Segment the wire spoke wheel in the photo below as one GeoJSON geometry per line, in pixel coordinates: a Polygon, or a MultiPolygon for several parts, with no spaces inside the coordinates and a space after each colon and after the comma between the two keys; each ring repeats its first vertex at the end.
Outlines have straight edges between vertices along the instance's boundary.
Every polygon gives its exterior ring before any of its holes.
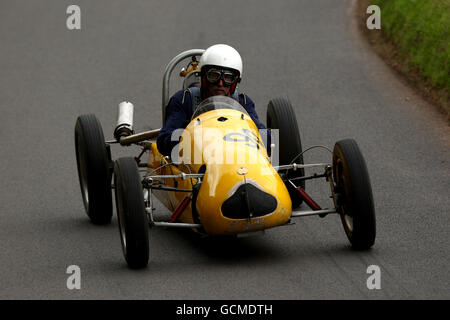
{"type": "Polygon", "coordinates": [[[374,244],[376,235],[376,229],[375,214],[372,191],[369,177],[365,161],[356,142],[350,138],[336,142],[333,152],[333,175],[335,186],[335,194],[337,198],[337,209],[340,215],[345,232],[353,248],[362,250],[370,248],[374,244]]]}
{"type": "Polygon", "coordinates": [[[133,158],[127,157],[116,160],[114,168],[115,197],[121,243],[124,256],[127,263],[130,268],[143,268],[148,265],[149,255],[149,238],[148,233],[149,225],[147,215],[145,209],[142,185],[136,162],[133,158]]]}

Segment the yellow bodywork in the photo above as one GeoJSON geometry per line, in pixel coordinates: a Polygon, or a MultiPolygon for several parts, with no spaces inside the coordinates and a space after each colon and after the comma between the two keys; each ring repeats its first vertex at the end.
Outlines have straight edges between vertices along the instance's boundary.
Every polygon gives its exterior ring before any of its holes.
{"type": "MultiPolygon", "coordinates": [[[[180,164],[168,164],[167,159],[160,154],[155,143],[151,144],[148,164],[149,174],[168,175],[175,175],[181,173],[198,173],[202,166],[206,166],[205,176],[201,179],[201,184],[196,201],[196,207],[199,219],[205,232],[212,235],[229,235],[261,230],[285,224],[289,221],[291,214],[291,199],[284,183],[278,174],[271,165],[265,147],[259,134],[258,129],[248,114],[232,109],[221,109],[206,112],[195,118],[184,130],[179,144],[174,148],[180,159],[180,164]],[[248,183],[273,196],[277,202],[276,209],[272,212],[263,216],[243,219],[231,219],[224,216],[221,209],[222,204],[244,183],[248,183]]],[[[154,190],[154,194],[170,211],[174,210],[185,196],[190,193],[154,190]]],[[[194,179],[167,179],[162,180],[163,185],[185,189],[191,189],[198,181],[194,179]]],[[[192,200],[177,221],[188,223],[196,223],[192,213],[192,200]]]]}

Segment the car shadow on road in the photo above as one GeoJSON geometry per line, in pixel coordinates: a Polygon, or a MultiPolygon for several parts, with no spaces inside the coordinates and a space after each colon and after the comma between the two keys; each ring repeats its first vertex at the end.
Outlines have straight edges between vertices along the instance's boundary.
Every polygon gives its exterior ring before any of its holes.
{"type": "Polygon", "coordinates": [[[207,236],[196,233],[190,230],[177,230],[172,229],[165,230],[174,242],[182,241],[183,245],[188,245],[200,255],[204,256],[211,262],[219,264],[227,264],[237,262],[247,262],[264,261],[269,262],[283,257],[282,250],[278,247],[276,242],[270,241],[266,235],[258,235],[240,238],[233,236],[207,236]]]}
{"type": "MultiPolygon", "coordinates": [[[[255,264],[269,266],[295,262],[299,266],[317,261],[327,260],[333,258],[338,260],[351,257],[358,259],[368,259],[373,256],[373,251],[361,252],[352,249],[350,245],[344,241],[332,241],[313,236],[298,235],[295,229],[279,230],[267,230],[265,234],[241,238],[230,236],[204,236],[189,229],[159,228],[154,227],[149,230],[150,257],[149,266],[154,269],[169,271],[179,267],[179,262],[186,268],[192,267],[197,268],[202,265],[209,265],[222,266],[255,264]]],[[[81,233],[87,242],[96,239],[96,243],[92,251],[102,251],[101,259],[108,269],[128,270],[121,251],[117,221],[113,219],[111,224],[101,226],[93,225],[88,218],[81,217],[76,219],[69,219],[59,222],[59,229],[76,231],[70,245],[77,242],[81,233]],[[110,247],[107,251],[100,249],[110,247]]]]}

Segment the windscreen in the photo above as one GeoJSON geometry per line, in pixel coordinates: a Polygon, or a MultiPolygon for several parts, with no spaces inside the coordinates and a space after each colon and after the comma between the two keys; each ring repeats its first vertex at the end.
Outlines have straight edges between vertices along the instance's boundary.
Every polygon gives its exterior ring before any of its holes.
{"type": "Polygon", "coordinates": [[[204,113],[212,110],[225,109],[231,109],[236,110],[245,114],[248,115],[248,114],[244,107],[238,102],[232,98],[225,96],[212,96],[202,101],[198,106],[194,112],[192,119],[204,113]]]}

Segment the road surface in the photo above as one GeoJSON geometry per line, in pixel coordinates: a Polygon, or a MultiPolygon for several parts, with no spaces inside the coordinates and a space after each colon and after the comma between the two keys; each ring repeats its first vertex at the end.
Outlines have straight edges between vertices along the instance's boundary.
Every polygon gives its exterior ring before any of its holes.
{"type": "MultiPolygon", "coordinates": [[[[77,0],[81,13],[81,30],[68,30],[66,25],[68,1],[6,1],[0,2],[0,101],[2,120],[0,127],[0,299],[449,299],[450,129],[436,111],[402,83],[371,51],[360,37],[353,20],[353,0],[227,1],[161,1],[77,0]],[[278,96],[289,97],[295,107],[304,147],[320,144],[332,147],[337,140],[351,137],[356,139],[366,159],[372,183],[377,215],[377,240],[372,250],[356,253],[350,247],[337,216],[297,218],[294,225],[268,230],[264,236],[230,241],[202,239],[192,233],[153,228],[150,234],[150,261],[147,269],[136,271],[128,269],[122,255],[116,215],[109,226],[93,226],[85,215],[77,178],[74,148],[74,126],[77,115],[94,112],[102,123],[107,139],[112,137],[118,103],[127,99],[135,104],[136,131],[160,127],[162,74],[169,60],[183,50],[206,47],[216,43],[226,43],[238,49],[244,60],[243,80],[240,89],[255,100],[260,117],[265,123],[268,100],[278,96]],[[81,289],[68,290],[66,269],[72,265],[80,266],[81,289]],[[379,266],[381,289],[368,290],[367,283],[370,265],[379,266]]],[[[312,194],[323,198],[322,204],[330,206],[325,182],[306,184],[312,194]]],[[[327,151],[310,151],[304,156],[307,162],[331,161],[327,151]]],[[[137,149],[113,147],[113,156],[134,155],[137,149]]],[[[172,83],[173,91],[182,86],[176,77],[172,83]]],[[[163,215],[168,213],[158,202],[156,211],[163,215]]]]}

